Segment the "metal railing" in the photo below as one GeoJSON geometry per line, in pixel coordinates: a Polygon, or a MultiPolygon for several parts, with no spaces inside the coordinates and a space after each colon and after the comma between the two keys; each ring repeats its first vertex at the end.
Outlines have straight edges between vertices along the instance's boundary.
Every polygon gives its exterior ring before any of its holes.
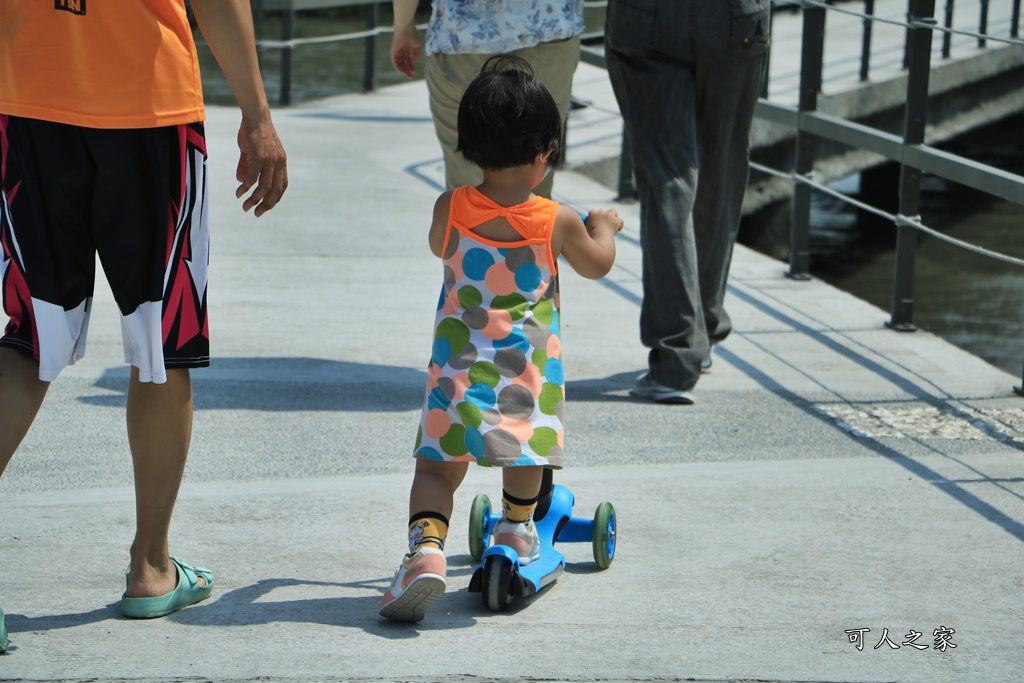
{"type": "MultiPolygon", "coordinates": [[[[906,105],[902,135],[895,135],[816,111],[821,85],[826,11],[848,12],[819,0],[800,0],[803,19],[799,104],[795,108],[764,100],[759,101],[755,115],[796,129],[796,155],[793,173],[786,173],[757,164],[751,166],[760,172],[790,178],[794,183],[788,276],[798,279],[809,278],[811,191],[819,191],[889,220],[896,226],[897,236],[892,306],[888,326],[897,331],[913,331],[914,282],[917,235],[920,231],[957,246],[1022,267],[1024,261],[954,239],[924,225],[919,215],[921,174],[928,173],[1024,206],[1024,177],[925,145],[924,141],[933,33],[975,35],[983,48],[987,39],[1024,46],[1018,37],[1020,0],[1014,2],[1010,38],[986,35],[988,0],[982,0],[983,10],[977,35],[951,29],[953,2],[947,2],[945,25],[940,28],[935,20],[935,0],[909,0],[906,22],[894,22],[906,27],[905,67],[907,71],[906,105]],[[900,165],[899,202],[895,215],[872,207],[814,180],[814,165],[818,141],[827,140],[878,154],[900,165]]],[[[869,12],[874,2],[865,0],[864,22],[880,21],[869,12]]],[[[867,55],[862,58],[862,76],[866,77],[867,55]]],[[[1024,396],[1024,378],[1015,392],[1024,396]]],[[[865,51],[870,45],[870,32],[866,30],[865,51]]],[[[944,39],[943,56],[948,57],[948,44],[944,39]]]]}
{"type": "Polygon", "coordinates": [[[358,40],[365,40],[362,87],[365,93],[376,88],[376,43],[378,34],[393,32],[390,26],[383,27],[379,25],[381,4],[391,5],[390,0],[352,0],[250,0],[253,12],[259,50],[274,49],[281,51],[281,59],[278,102],[283,105],[291,104],[292,74],[292,56],[295,49],[307,45],[358,40]],[[295,38],[296,11],[343,8],[346,7],[363,7],[365,11],[365,30],[307,38],[295,38]],[[267,13],[276,13],[280,15],[280,34],[277,40],[264,37],[267,13]]]}

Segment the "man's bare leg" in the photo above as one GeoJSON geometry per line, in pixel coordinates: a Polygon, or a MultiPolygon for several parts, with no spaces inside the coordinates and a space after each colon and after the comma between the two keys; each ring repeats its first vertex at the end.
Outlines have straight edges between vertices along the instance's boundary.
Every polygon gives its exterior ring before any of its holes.
{"type": "Polygon", "coordinates": [[[38,379],[39,363],[29,356],[9,347],[0,347],[0,474],[2,474],[14,453],[27,433],[41,405],[50,384],[38,379]]]}
{"type": "Polygon", "coordinates": [[[131,551],[131,571],[126,597],[154,597],[164,595],[174,590],[177,580],[177,571],[169,556],[168,536],[171,518],[184,470],[191,438],[193,405],[190,375],[187,369],[167,370],[167,383],[159,384],[139,381],[137,368],[132,367],[128,394],[127,417],[128,435],[134,467],[136,498],[137,528],[131,551]]]}

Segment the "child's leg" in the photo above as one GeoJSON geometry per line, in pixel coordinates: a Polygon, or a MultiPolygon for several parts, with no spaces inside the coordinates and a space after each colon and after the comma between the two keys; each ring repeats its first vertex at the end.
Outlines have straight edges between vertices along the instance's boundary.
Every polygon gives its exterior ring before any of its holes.
{"type": "Polygon", "coordinates": [[[443,550],[453,508],[453,498],[455,492],[461,484],[468,470],[468,462],[446,462],[418,459],[410,494],[409,517],[409,553],[415,552],[419,546],[424,545],[443,550]]]}
{"type": "Polygon", "coordinates": [[[536,499],[539,494],[544,467],[539,466],[531,467],[509,467],[503,468],[503,482],[504,492],[521,499],[536,499]]]}
{"type": "Polygon", "coordinates": [[[382,598],[379,614],[384,617],[396,620],[417,622],[423,619],[426,609],[444,593],[446,566],[443,549],[453,508],[453,496],[466,474],[469,463],[432,461],[418,459],[410,495],[409,552],[403,559],[390,586],[382,598]]]}
{"type": "Polygon", "coordinates": [[[437,512],[449,520],[453,510],[453,495],[461,484],[468,470],[468,462],[446,462],[417,459],[414,479],[410,494],[410,517],[426,512],[437,512]]]}
{"type": "Polygon", "coordinates": [[[518,553],[520,565],[525,565],[539,557],[540,549],[539,537],[533,522],[533,514],[538,502],[544,468],[540,466],[531,467],[508,467],[503,469],[503,515],[494,529],[494,543],[510,547],[518,553]]]}

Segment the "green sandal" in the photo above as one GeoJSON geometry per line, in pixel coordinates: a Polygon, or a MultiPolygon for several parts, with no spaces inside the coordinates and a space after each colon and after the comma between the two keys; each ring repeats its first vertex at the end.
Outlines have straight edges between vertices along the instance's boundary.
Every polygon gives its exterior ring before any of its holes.
{"type": "Polygon", "coordinates": [[[178,582],[174,590],[162,596],[157,597],[137,598],[122,596],[121,607],[123,615],[130,618],[155,618],[164,616],[189,605],[195,604],[209,597],[213,587],[213,576],[209,569],[187,565],[172,555],[171,559],[177,569],[178,582]],[[200,578],[206,581],[204,586],[198,582],[200,578]]]}
{"type": "Polygon", "coordinates": [[[6,652],[9,643],[4,619],[4,614],[2,608],[0,608],[0,655],[6,652]]]}

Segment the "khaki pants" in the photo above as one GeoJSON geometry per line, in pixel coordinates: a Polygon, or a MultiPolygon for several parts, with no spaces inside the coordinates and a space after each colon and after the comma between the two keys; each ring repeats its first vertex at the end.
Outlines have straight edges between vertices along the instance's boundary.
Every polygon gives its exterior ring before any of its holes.
{"type": "MultiPolygon", "coordinates": [[[[469,83],[478,73],[483,64],[491,55],[487,54],[474,54],[456,55],[438,54],[427,57],[425,68],[425,76],[429,91],[430,105],[437,136],[443,151],[447,189],[478,185],[482,180],[482,171],[455,151],[458,139],[457,126],[457,114],[462,95],[469,83]]],[[[545,43],[513,52],[529,62],[539,80],[547,87],[556,103],[564,126],[567,119],[572,81],[579,60],[580,42],[578,36],[566,40],[545,43]]],[[[554,174],[552,172],[535,190],[537,195],[550,197],[554,174]]]]}

